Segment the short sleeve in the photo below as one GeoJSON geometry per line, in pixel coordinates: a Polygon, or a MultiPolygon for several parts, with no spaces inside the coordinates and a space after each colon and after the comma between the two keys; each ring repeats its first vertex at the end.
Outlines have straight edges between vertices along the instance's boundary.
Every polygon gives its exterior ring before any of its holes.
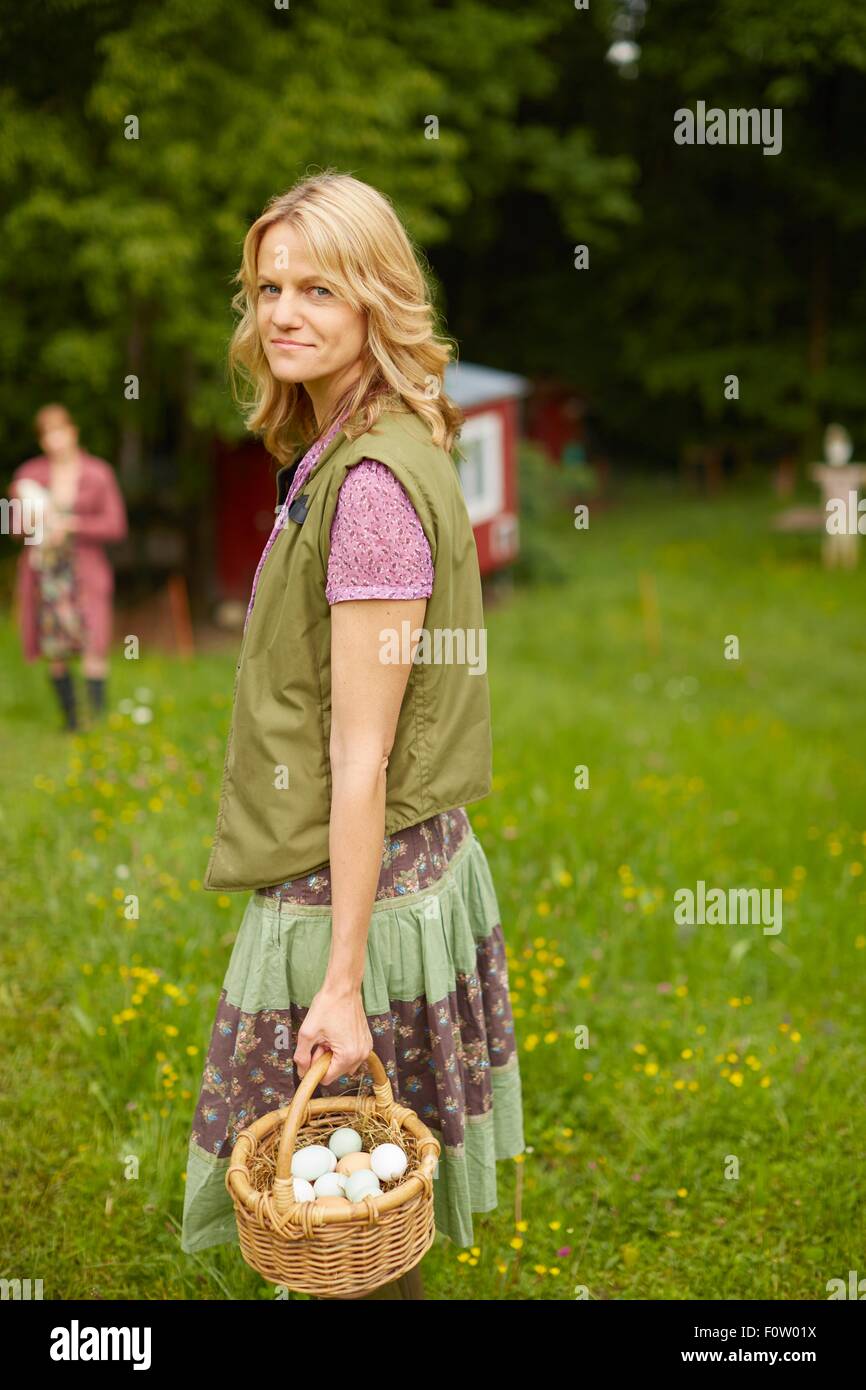
{"type": "Polygon", "coordinates": [[[388,467],[374,460],[365,459],[348,471],[341,486],[331,527],[326,596],[329,603],[366,598],[418,598],[431,596],[434,574],[430,546],[413,505],[404,488],[388,467]]]}

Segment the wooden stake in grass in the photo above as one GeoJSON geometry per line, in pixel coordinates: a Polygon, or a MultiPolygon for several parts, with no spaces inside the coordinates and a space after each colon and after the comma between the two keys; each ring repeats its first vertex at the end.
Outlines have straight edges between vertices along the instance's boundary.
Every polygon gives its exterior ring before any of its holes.
{"type": "Polygon", "coordinates": [[[660,614],[656,582],[653,574],[641,571],[639,578],[640,600],[644,632],[644,636],[650,656],[656,657],[660,654],[661,636],[660,614]]]}

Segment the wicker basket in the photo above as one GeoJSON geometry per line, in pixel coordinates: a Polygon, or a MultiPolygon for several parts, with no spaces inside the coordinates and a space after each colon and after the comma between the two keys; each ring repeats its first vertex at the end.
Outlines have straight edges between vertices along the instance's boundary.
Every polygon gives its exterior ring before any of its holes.
{"type": "Polygon", "coordinates": [[[237,1135],[225,1181],[235,1207],[241,1252],[246,1262],[268,1280],[320,1298],[347,1299],[360,1297],[400,1277],[419,1262],[435,1240],[433,1178],[441,1144],[412,1111],[395,1102],[385,1069],[374,1051],[366,1061],[373,1078],[374,1095],[309,1099],[331,1063],[333,1053],[326,1051],[315,1059],[298,1086],[290,1105],[263,1116],[237,1135]],[[368,1114],[397,1127],[410,1160],[405,1175],[383,1190],[345,1208],[295,1200],[290,1166],[295,1148],[311,1143],[327,1143],[330,1132],[368,1114]],[[262,1185],[262,1175],[279,1143],[273,1184],[262,1185]]]}

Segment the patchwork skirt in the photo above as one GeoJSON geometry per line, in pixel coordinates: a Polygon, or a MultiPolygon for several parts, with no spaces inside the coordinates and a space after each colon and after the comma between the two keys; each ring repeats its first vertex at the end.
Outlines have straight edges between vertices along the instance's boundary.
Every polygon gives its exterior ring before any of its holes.
{"type": "MultiPolygon", "coordinates": [[[[388,1075],[396,1100],[415,1111],[442,1144],[433,1186],[436,1230],[462,1247],[473,1244],[473,1215],[497,1206],[496,1162],[524,1151],[521,1085],[510,998],[506,951],[496,894],[485,854],[463,807],[431,817],[386,839],[366,947],[363,1000],[374,1048],[388,1075]]],[[[224,1184],[230,1153],[240,1131],[260,1116],[290,1103],[299,1080],[292,1061],[297,1033],[326,973],[331,933],[330,873],[328,866],[312,874],[252,893],[247,903],[220,994],[189,1142],[181,1241],[185,1253],[237,1240],[235,1214],[224,1184]],[[277,1024],[289,1033],[288,1048],[274,1048],[277,1024]]],[[[372,1080],[364,1070],[317,1088],[316,1095],[372,1094],[372,1080]]]]}

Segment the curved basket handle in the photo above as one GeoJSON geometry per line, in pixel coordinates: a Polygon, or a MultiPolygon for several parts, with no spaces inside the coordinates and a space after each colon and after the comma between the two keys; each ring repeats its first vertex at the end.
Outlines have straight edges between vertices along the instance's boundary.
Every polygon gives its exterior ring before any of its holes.
{"type": "MultiPolygon", "coordinates": [[[[332,1051],[326,1050],[314,1059],[293,1096],[283,1128],[277,1157],[275,1178],[288,1179],[291,1175],[291,1162],[298,1133],[304,1118],[308,1101],[330,1066],[333,1056],[332,1051]]],[[[379,1111],[393,1105],[393,1095],[387,1074],[376,1052],[372,1049],[364,1064],[372,1074],[376,1106],[379,1111]]]]}

